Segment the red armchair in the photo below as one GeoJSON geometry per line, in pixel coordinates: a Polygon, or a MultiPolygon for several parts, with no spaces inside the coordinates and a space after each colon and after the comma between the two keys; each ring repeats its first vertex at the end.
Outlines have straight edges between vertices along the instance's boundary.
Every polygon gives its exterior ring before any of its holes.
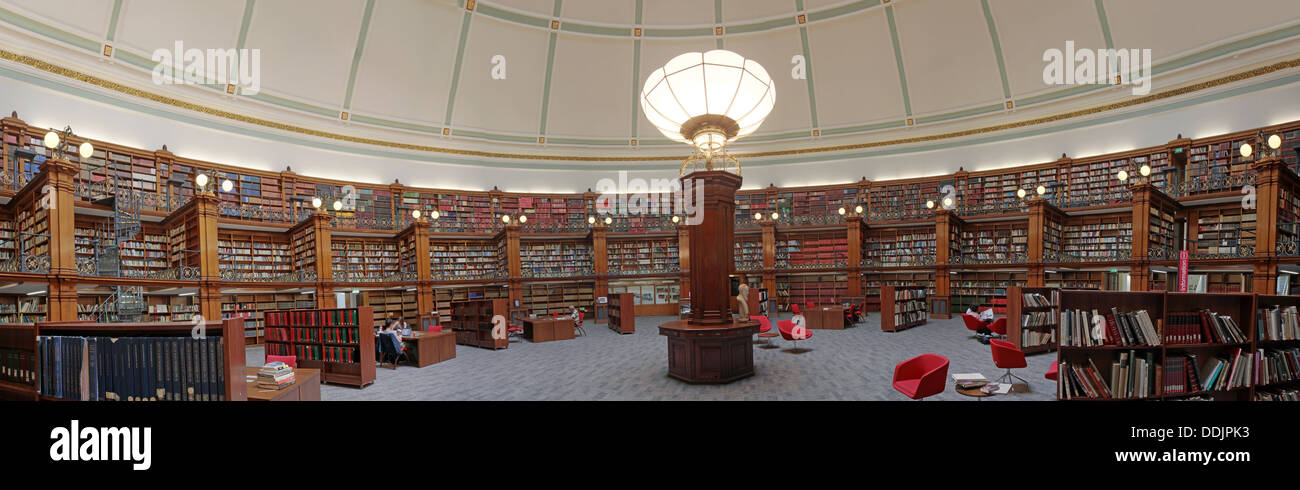
{"type": "Polygon", "coordinates": [[[771,342],[770,339],[780,334],[771,331],[772,327],[769,318],[765,316],[749,316],[750,319],[759,323],[760,327],[758,335],[759,340],[755,341],[761,348],[768,349],[778,348],[778,346],[771,342]]]}
{"type": "Polygon", "coordinates": [[[296,356],[267,355],[265,362],[268,364],[274,362],[283,362],[292,368],[296,368],[296,356]]]}
{"type": "Polygon", "coordinates": [[[581,336],[586,336],[585,328],[584,330],[583,325],[583,321],[585,317],[585,311],[578,311],[578,318],[575,324],[575,332],[580,332],[581,336]]]}
{"type": "Polygon", "coordinates": [[[941,393],[945,389],[949,364],[949,359],[936,354],[928,353],[910,359],[896,365],[893,378],[893,388],[912,399],[921,399],[941,393]]]}
{"type": "Polygon", "coordinates": [[[984,327],[984,323],[974,316],[967,314],[963,313],[962,318],[965,325],[967,329],[974,332],[984,327]]]}
{"type": "Polygon", "coordinates": [[[805,340],[813,335],[812,330],[804,329],[806,335],[801,339],[794,337],[793,332],[795,325],[792,320],[780,320],[778,323],[778,330],[783,339],[794,342],[795,347],[781,351],[798,355],[809,351],[812,349],[800,348],[797,347],[798,340],[805,340]]]}
{"type": "Polygon", "coordinates": [[[1058,379],[1059,366],[1057,362],[1053,362],[1050,367],[1048,371],[1044,375],[1045,378],[1054,381],[1058,379]]]}
{"type": "Polygon", "coordinates": [[[1006,369],[1006,373],[997,380],[999,383],[1004,382],[1011,382],[1011,378],[1017,379],[1027,384],[1027,381],[1011,373],[1011,369],[1018,368],[1025,368],[1027,365],[1024,353],[1013,344],[1004,340],[994,339],[990,339],[990,345],[993,359],[997,367],[1006,369]]]}
{"type": "Polygon", "coordinates": [[[995,318],[997,319],[989,325],[989,329],[994,333],[1000,336],[1005,337],[1007,330],[1007,317],[995,318]]]}

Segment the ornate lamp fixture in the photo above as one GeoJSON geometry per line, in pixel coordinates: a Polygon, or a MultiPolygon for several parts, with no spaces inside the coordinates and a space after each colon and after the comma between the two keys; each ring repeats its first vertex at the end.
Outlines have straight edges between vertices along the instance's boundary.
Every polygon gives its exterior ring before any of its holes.
{"type": "Polygon", "coordinates": [[[696,151],[681,166],[679,176],[698,170],[731,170],[740,175],[741,169],[738,160],[726,152],[727,145],[756,131],[775,105],[775,84],[761,65],[734,52],[723,50],[712,50],[703,53],[691,52],[675,57],[648,77],[641,93],[641,105],[647,119],[669,139],[692,145],[696,151]]]}

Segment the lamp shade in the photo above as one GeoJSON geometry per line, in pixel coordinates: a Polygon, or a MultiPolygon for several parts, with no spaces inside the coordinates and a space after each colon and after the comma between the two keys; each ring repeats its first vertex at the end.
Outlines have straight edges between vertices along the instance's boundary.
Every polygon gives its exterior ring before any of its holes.
{"type": "Polygon", "coordinates": [[[648,120],[669,139],[693,145],[705,152],[716,152],[730,142],[755,132],[775,106],[775,84],[761,65],[734,52],[723,50],[682,53],[650,74],[641,90],[641,106],[648,120]]]}

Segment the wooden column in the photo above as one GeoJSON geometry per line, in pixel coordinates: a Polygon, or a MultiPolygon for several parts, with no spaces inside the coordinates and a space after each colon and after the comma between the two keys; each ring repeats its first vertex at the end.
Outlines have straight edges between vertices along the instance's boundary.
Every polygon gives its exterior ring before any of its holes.
{"type": "Polygon", "coordinates": [[[199,273],[200,283],[198,296],[201,314],[208,319],[220,319],[222,298],[220,288],[221,276],[218,249],[218,198],[211,192],[200,192],[188,203],[179,210],[178,214],[194,213],[196,226],[196,235],[198,243],[186,246],[193,247],[199,251],[199,273]]]}
{"type": "Polygon", "coordinates": [[[867,228],[861,217],[856,215],[845,218],[847,241],[847,294],[850,298],[854,297],[863,296],[861,276],[862,242],[867,228]]]}
{"type": "Polygon", "coordinates": [[[607,227],[601,222],[590,227],[591,231],[588,236],[592,248],[594,275],[595,273],[594,297],[608,297],[608,284],[609,280],[608,267],[607,227]]]}
{"type": "Polygon", "coordinates": [[[1287,169],[1283,161],[1275,157],[1266,157],[1251,165],[1258,175],[1255,186],[1256,238],[1255,261],[1253,265],[1252,291],[1261,294],[1274,294],[1276,290],[1277,267],[1278,213],[1282,185],[1297,185],[1297,177],[1287,169]]]}
{"type": "Polygon", "coordinates": [[[1156,187],[1148,182],[1139,182],[1129,186],[1133,193],[1132,210],[1133,230],[1131,255],[1130,290],[1135,291],[1148,291],[1150,281],[1150,242],[1151,210],[1154,205],[1158,209],[1177,209],[1181,207],[1176,201],[1170,198],[1156,187]]]}
{"type": "Polygon", "coordinates": [[[931,302],[931,316],[937,318],[949,318],[951,314],[950,293],[951,273],[950,258],[951,254],[949,236],[952,229],[961,225],[962,221],[953,210],[944,209],[940,207],[934,212],[935,220],[936,250],[934,279],[935,287],[935,296],[931,302]],[[933,306],[938,304],[945,306],[941,312],[933,306]]]}
{"type": "Polygon", "coordinates": [[[496,240],[506,240],[509,304],[513,305],[516,300],[522,303],[522,286],[523,282],[522,273],[522,266],[520,253],[520,226],[517,221],[512,221],[497,234],[496,240]]]}
{"type": "Polygon", "coordinates": [[[54,158],[47,161],[40,175],[27,187],[37,194],[35,207],[48,206],[48,219],[50,274],[61,277],[75,277],[77,273],[75,254],[75,190],[74,177],[78,171],[77,167],[67,160],[54,158]]]}
{"type": "Polygon", "coordinates": [[[679,258],[679,272],[678,277],[680,288],[679,294],[681,298],[689,298],[691,294],[689,275],[690,274],[691,244],[688,227],[684,224],[677,226],[677,231],[679,258]]]}
{"type": "Polygon", "coordinates": [[[71,278],[56,277],[49,280],[47,292],[47,321],[78,321],[77,308],[77,299],[76,280],[71,278]]]}
{"type": "Polygon", "coordinates": [[[1042,257],[1044,232],[1050,219],[1048,208],[1052,206],[1044,199],[1038,196],[1033,196],[1028,202],[1029,211],[1028,224],[1027,273],[1027,287],[1045,287],[1045,270],[1042,257]]]}

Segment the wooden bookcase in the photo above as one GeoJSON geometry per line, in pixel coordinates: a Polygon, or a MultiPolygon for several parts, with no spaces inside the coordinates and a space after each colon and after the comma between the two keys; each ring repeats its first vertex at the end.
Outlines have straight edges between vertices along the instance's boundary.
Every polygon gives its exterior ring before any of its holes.
{"type": "Polygon", "coordinates": [[[417,303],[416,292],[404,289],[382,290],[362,291],[360,301],[373,309],[373,317],[375,325],[383,325],[390,313],[396,318],[402,318],[409,324],[414,325],[416,320],[420,316],[417,303]]]}
{"type": "Polygon", "coordinates": [[[0,401],[32,401],[38,398],[37,382],[38,370],[36,351],[35,328],[33,324],[0,324],[0,401]]]}
{"type": "Polygon", "coordinates": [[[909,286],[882,286],[880,295],[881,313],[881,330],[888,332],[896,332],[927,323],[928,317],[928,287],[921,285],[911,285],[909,286]]]}
{"type": "MultiPolygon", "coordinates": [[[[181,371],[193,373],[169,380],[156,377],[134,387],[130,392],[115,386],[114,381],[101,379],[97,399],[135,400],[210,401],[243,401],[247,399],[244,368],[245,362],[245,347],[242,342],[243,330],[242,319],[234,318],[219,322],[213,321],[205,322],[205,337],[219,339],[219,360],[199,351],[184,351],[165,362],[198,367],[181,371]],[[207,390],[202,386],[209,382],[207,390]]],[[[34,327],[34,336],[37,341],[44,336],[101,337],[117,339],[118,348],[132,345],[121,341],[125,339],[173,337],[179,342],[192,342],[192,322],[152,323],[41,322],[34,327]]],[[[149,352],[157,352],[143,342],[132,347],[146,359],[150,359],[149,352]]],[[[146,362],[144,373],[158,372],[163,368],[154,362],[146,362]]],[[[42,392],[38,400],[63,400],[68,398],[58,398],[42,392]]],[[[39,364],[45,362],[41,359],[38,344],[33,344],[39,364]]],[[[38,373],[35,386],[41,386],[41,378],[38,373]]]]}
{"type": "Polygon", "coordinates": [[[733,272],[751,272],[763,269],[763,264],[764,254],[761,235],[751,234],[744,235],[740,234],[736,234],[733,254],[734,258],[734,263],[733,272]]]}
{"type": "Polygon", "coordinates": [[[950,276],[950,311],[955,314],[964,313],[970,306],[985,304],[993,305],[998,300],[1005,300],[1007,296],[1007,289],[1012,286],[1024,286],[1026,282],[1026,274],[1022,272],[998,271],[990,271],[970,272],[964,271],[950,276]]]}
{"type": "Polygon", "coordinates": [[[779,311],[790,311],[790,304],[797,304],[803,307],[809,302],[816,304],[839,304],[841,299],[847,295],[847,286],[848,276],[843,273],[814,273],[807,274],[777,275],[777,302],[779,311]]]}
{"type": "Polygon", "coordinates": [[[863,284],[862,289],[866,297],[866,304],[865,311],[881,311],[881,286],[909,286],[918,285],[927,287],[927,296],[935,296],[934,273],[925,271],[901,272],[873,272],[865,273],[862,278],[863,284]]]}
{"type": "Polygon", "coordinates": [[[523,286],[521,308],[525,309],[527,314],[542,316],[548,316],[556,314],[569,315],[571,307],[576,307],[581,311],[591,312],[595,303],[594,290],[594,282],[551,282],[527,284],[523,286]]]}
{"type": "Polygon", "coordinates": [[[314,308],[316,304],[315,296],[287,293],[241,293],[222,295],[221,313],[223,319],[240,318],[244,319],[245,334],[248,344],[259,344],[265,336],[264,325],[264,312],[275,310],[314,308]]]}
{"type": "Polygon", "coordinates": [[[438,287],[434,289],[435,305],[439,324],[449,325],[452,320],[452,303],[482,299],[489,299],[508,298],[508,291],[505,285],[490,285],[446,287],[438,287]]]}
{"type": "Polygon", "coordinates": [[[376,336],[373,319],[375,314],[370,306],[355,308],[273,310],[265,313],[266,321],[266,355],[295,355],[299,367],[321,370],[321,382],[364,387],[375,381],[375,368],[376,336]]]}
{"type": "Polygon", "coordinates": [[[469,240],[446,240],[432,239],[430,243],[430,255],[431,273],[434,280],[476,280],[497,278],[505,258],[499,254],[498,241],[489,239],[469,240]]]}
{"type": "Polygon", "coordinates": [[[628,293],[617,293],[608,295],[608,319],[607,326],[612,330],[621,334],[630,334],[635,332],[635,313],[633,295],[628,293]]]}
{"type": "Polygon", "coordinates": [[[680,262],[676,237],[649,239],[612,239],[607,241],[607,270],[610,275],[636,275],[674,273],[679,270],[680,262]]]}
{"type": "Polygon", "coordinates": [[[508,299],[494,299],[453,302],[451,306],[452,312],[451,328],[456,332],[456,342],[459,344],[491,349],[500,349],[507,348],[509,343],[508,338],[504,337],[497,339],[492,336],[493,325],[492,320],[494,316],[499,315],[505,318],[509,318],[508,299]]]}
{"type": "Polygon", "coordinates": [[[840,231],[836,232],[784,233],[776,234],[775,262],[776,268],[788,270],[812,270],[844,267],[847,262],[847,233],[840,231]]]}
{"type": "MultiPolygon", "coordinates": [[[[1130,399],[1159,399],[1162,387],[1158,384],[1163,378],[1159,367],[1163,360],[1163,347],[1159,345],[1136,346],[1102,345],[1089,346],[1073,345],[1065,337],[1063,326],[1058,325],[1058,363],[1062,363],[1058,380],[1058,399],[1081,399],[1067,397],[1061,386],[1071,374],[1066,366],[1093,369],[1097,378],[1111,385],[1112,371],[1122,357],[1139,358],[1153,364],[1149,380],[1151,387],[1149,395],[1130,399]]],[[[1063,314],[1073,310],[1095,310],[1101,314],[1108,314],[1112,308],[1124,313],[1145,310],[1157,331],[1161,333],[1165,314],[1165,292],[1127,292],[1062,289],[1059,293],[1059,311],[1063,314]]]]}
{"type": "Polygon", "coordinates": [[[1059,318],[1059,301],[1057,288],[1012,286],[1007,288],[1007,341],[1011,342],[1027,354],[1032,354],[1056,350],[1056,325],[1059,318]],[[1048,302],[1048,306],[1031,306],[1026,300],[1025,295],[1039,295],[1048,302]]]}
{"type": "Polygon", "coordinates": [[[396,280],[400,278],[400,257],[395,239],[377,238],[343,237],[331,235],[332,270],[336,279],[347,278],[355,280],[369,280],[373,281],[396,280]]]}
{"type": "Polygon", "coordinates": [[[47,312],[47,299],[46,295],[31,296],[15,294],[0,294],[0,323],[32,324],[46,320],[47,312]]]}
{"type": "Polygon", "coordinates": [[[287,234],[232,230],[218,233],[218,256],[223,278],[242,278],[257,281],[268,281],[291,273],[293,269],[293,259],[287,234]]]}
{"type": "Polygon", "coordinates": [[[522,276],[526,278],[557,278],[594,276],[593,261],[590,242],[572,240],[560,241],[543,241],[531,240],[520,242],[520,249],[522,276]]]}

